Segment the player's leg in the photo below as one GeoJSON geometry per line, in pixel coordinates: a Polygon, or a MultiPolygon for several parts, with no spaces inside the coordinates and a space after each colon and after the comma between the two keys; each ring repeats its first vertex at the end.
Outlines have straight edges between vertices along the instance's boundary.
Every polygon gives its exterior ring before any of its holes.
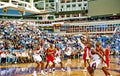
{"type": "Polygon", "coordinates": [[[51,62],[53,63],[51,67],[52,69],[53,74],[55,71],[55,62],[53,61],[51,62]]]}
{"type": "Polygon", "coordinates": [[[87,71],[87,67],[86,69],[87,64],[87,60],[85,58],[84,61],[84,70],[82,71],[87,71]]]}
{"type": "Polygon", "coordinates": [[[108,71],[106,67],[102,67],[102,70],[106,76],[112,76],[108,71]]]}
{"type": "Polygon", "coordinates": [[[40,65],[39,61],[34,62],[38,65],[36,66],[34,71],[33,73],[33,76],[37,76],[37,73],[40,65]]]}
{"type": "Polygon", "coordinates": [[[90,76],[94,76],[94,69],[92,67],[88,66],[87,69],[87,70],[90,75],[90,76]]]}
{"type": "Polygon", "coordinates": [[[65,69],[64,69],[62,61],[59,63],[61,67],[62,72],[63,71],[65,71],[65,69]]]}
{"type": "Polygon", "coordinates": [[[48,60],[45,66],[45,72],[49,71],[48,70],[48,67],[49,63],[48,60]]]}
{"type": "Polygon", "coordinates": [[[40,62],[41,66],[41,74],[44,75],[45,75],[44,70],[44,62],[42,61],[40,62]]]}

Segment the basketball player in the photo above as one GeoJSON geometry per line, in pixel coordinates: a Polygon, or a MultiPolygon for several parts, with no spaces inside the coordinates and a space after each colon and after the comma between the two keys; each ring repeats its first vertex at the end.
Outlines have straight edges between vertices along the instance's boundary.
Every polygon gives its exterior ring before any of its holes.
{"type": "Polygon", "coordinates": [[[44,41],[42,39],[40,42],[40,47],[41,53],[40,57],[41,56],[44,61],[45,59],[45,54],[44,41]]]}
{"type": "Polygon", "coordinates": [[[64,52],[67,57],[67,63],[65,63],[65,67],[66,67],[68,74],[67,72],[68,76],[70,76],[71,70],[70,66],[72,65],[71,61],[72,49],[69,44],[66,46],[66,47],[64,52]]]}
{"type": "Polygon", "coordinates": [[[105,61],[100,53],[96,51],[96,50],[92,48],[91,51],[92,62],[91,62],[87,68],[88,72],[90,75],[90,76],[94,76],[94,71],[98,66],[101,62],[101,58],[105,63],[105,61]]]}
{"type": "Polygon", "coordinates": [[[89,63],[90,57],[90,45],[91,44],[87,43],[84,49],[83,59],[84,61],[84,67],[85,67],[83,71],[87,71],[87,68],[86,65],[87,67],[86,63],[90,64],[89,63]]]}
{"type": "Polygon", "coordinates": [[[56,64],[60,64],[62,72],[63,71],[65,71],[63,67],[62,58],[62,51],[61,51],[59,46],[56,46],[55,59],[55,61],[54,61],[56,64]]]}
{"type": "Polygon", "coordinates": [[[98,51],[101,55],[105,56],[104,49],[102,47],[100,42],[98,40],[96,43],[96,51],[98,51]]]}
{"type": "Polygon", "coordinates": [[[33,57],[34,60],[37,65],[34,72],[33,71],[33,76],[37,76],[36,71],[37,73],[40,66],[41,63],[41,74],[44,75],[45,75],[44,70],[43,72],[44,68],[44,61],[43,63],[42,59],[40,55],[41,53],[41,49],[39,45],[37,45],[35,49],[33,51],[34,54],[33,57]]]}
{"type": "Polygon", "coordinates": [[[102,69],[105,75],[108,76],[113,76],[111,75],[110,74],[108,71],[108,69],[110,66],[109,67],[110,63],[109,55],[110,51],[110,47],[111,46],[107,45],[105,50],[105,54],[104,58],[106,62],[105,64],[103,61],[102,65],[103,63],[102,69]]]}
{"type": "Polygon", "coordinates": [[[109,59],[110,51],[110,47],[111,46],[107,45],[105,51],[105,59],[107,66],[108,69],[110,66],[110,57],[109,59]]]}
{"type": "Polygon", "coordinates": [[[66,56],[67,54],[67,64],[70,64],[71,63],[71,59],[72,49],[69,44],[68,44],[65,49],[64,53],[65,53],[66,56]]]}
{"type": "Polygon", "coordinates": [[[50,72],[53,72],[54,74],[55,68],[55,63],[54,62],[55,58],[54,57],[55,53],[55,49],[52,43],[50,43],[50,47],[48,47],[48,49],[46,51],[46,59],[47,63],[45,67],[45,71],[47,72],[48,65],[51,64],[52,66],[50,68],[50,72]]]}
{"type": "Polygon", "coordinates": [[[90,41],[88,37],[88,31],[86,31],[86,40],[87,41],[83,42],[85,47],[84,46],[83,52],[84,50],[83,54],[84,66],[84,70],[82,71],[87,71],[87,67],[86,67],[88,62],[89,65],[89,63],[90,57],[89,59],[90,55],[90,41]]]}
{"type": "MultiPolygon", "coordinates": [[[[107,69],[108,69],[109,61],[108,61],[108,55],[107,55],[107,51],[105,52],[104,51],[101,45],[101,43],[99,41],[98,42],[96,42],[96,50],[101,55],[102,55],[102,57],[105,59],[102,59],[102,69],[104,73],[106,76],[112,76],[112,75],[110,75],[110,74],[107,69]],[[105,58],[107,58],[106,60],[105,58]],[[106,54],[105,53],[106,53],[106,54]],[[107,55],[107,56],[106,55],[107,55]],[[104,62],[105,61],[105,62],[104,62]]],[[[109,47],[107,46],[107,48],[109,50],[109,47]]]]}

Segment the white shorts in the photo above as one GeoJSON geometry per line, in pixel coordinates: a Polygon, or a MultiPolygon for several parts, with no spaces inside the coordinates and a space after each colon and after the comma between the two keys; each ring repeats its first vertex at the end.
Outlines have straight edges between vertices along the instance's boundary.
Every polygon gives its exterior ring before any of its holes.
{"type": "Polygon", "coordinates": [[[60,63],[61,62],[61,58],[60,57],[56,57],[54,61],[56,63],[60,63]]]}
{"type": "Polygon", "coordinates": [[[98,66],[101,62],[101,60],[99,59],[97,60],[95,60],[90,63],[90,67],[97,68],[98,66]]]}
{"type": "Polygon", "coordinates": [[[41,62],[42,60],[41,56],[36,54],[34,55],[33,56],[34,61],[38,61],[41,62]]]}

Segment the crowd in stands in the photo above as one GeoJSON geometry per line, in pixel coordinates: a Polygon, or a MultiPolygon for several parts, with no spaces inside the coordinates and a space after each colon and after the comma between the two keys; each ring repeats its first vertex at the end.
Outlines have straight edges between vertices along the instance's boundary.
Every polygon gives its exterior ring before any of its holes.
{"type": "MultiPolygon", "coordinates": [[[[32,53],[33,49],[35,48],[39,41],[39,39],[42,39],[44,42],[44,48],[47,49],[49,43],[53,43],[56,47],[58,44],[63,51],[65,51],[62,49],[68,46],[69,44],[75,53],[75,55],[78,55],[81,51],[83,49],[80,44],[79,42],[82,38],[84,36],[80,35],[61,35],[57,34],[57,35],[53,33],[52,35],[52,33],[40,31],[37,27],[31,26],[30,26],[26,23],[24,23],[20,21],[0,21],[0,64],[8,63],[9,64],[16,63],[20,63],[33,62],[32,53]]],[[[116,54],[120,52],[120,28],[117,28],[113,36],[109,36],[109,37],[105,35],[90,35],[89,38],[92,39],[92,42],[99,41],[102,43],[103,48],[105,48],[107,44],[111,46],[111,53],[112,55],[114,50],[116,54]]]]}

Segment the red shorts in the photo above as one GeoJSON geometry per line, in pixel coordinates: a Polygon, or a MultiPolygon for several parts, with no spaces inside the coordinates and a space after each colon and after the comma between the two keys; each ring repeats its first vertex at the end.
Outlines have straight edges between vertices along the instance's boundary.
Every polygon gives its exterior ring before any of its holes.
{"type": "Polygon", "coordinates": [[[47,62],[51,62],[49,61],[53,62],[54,60],[54,56],[50,55],[47,55],[46,60],[47,62]]]}
{"type": "Polygon", "coordinates": [[[110,61],[109,57],[106,57],[105,62],[106,60],[107,67],[109,67],[110,61]]]}

